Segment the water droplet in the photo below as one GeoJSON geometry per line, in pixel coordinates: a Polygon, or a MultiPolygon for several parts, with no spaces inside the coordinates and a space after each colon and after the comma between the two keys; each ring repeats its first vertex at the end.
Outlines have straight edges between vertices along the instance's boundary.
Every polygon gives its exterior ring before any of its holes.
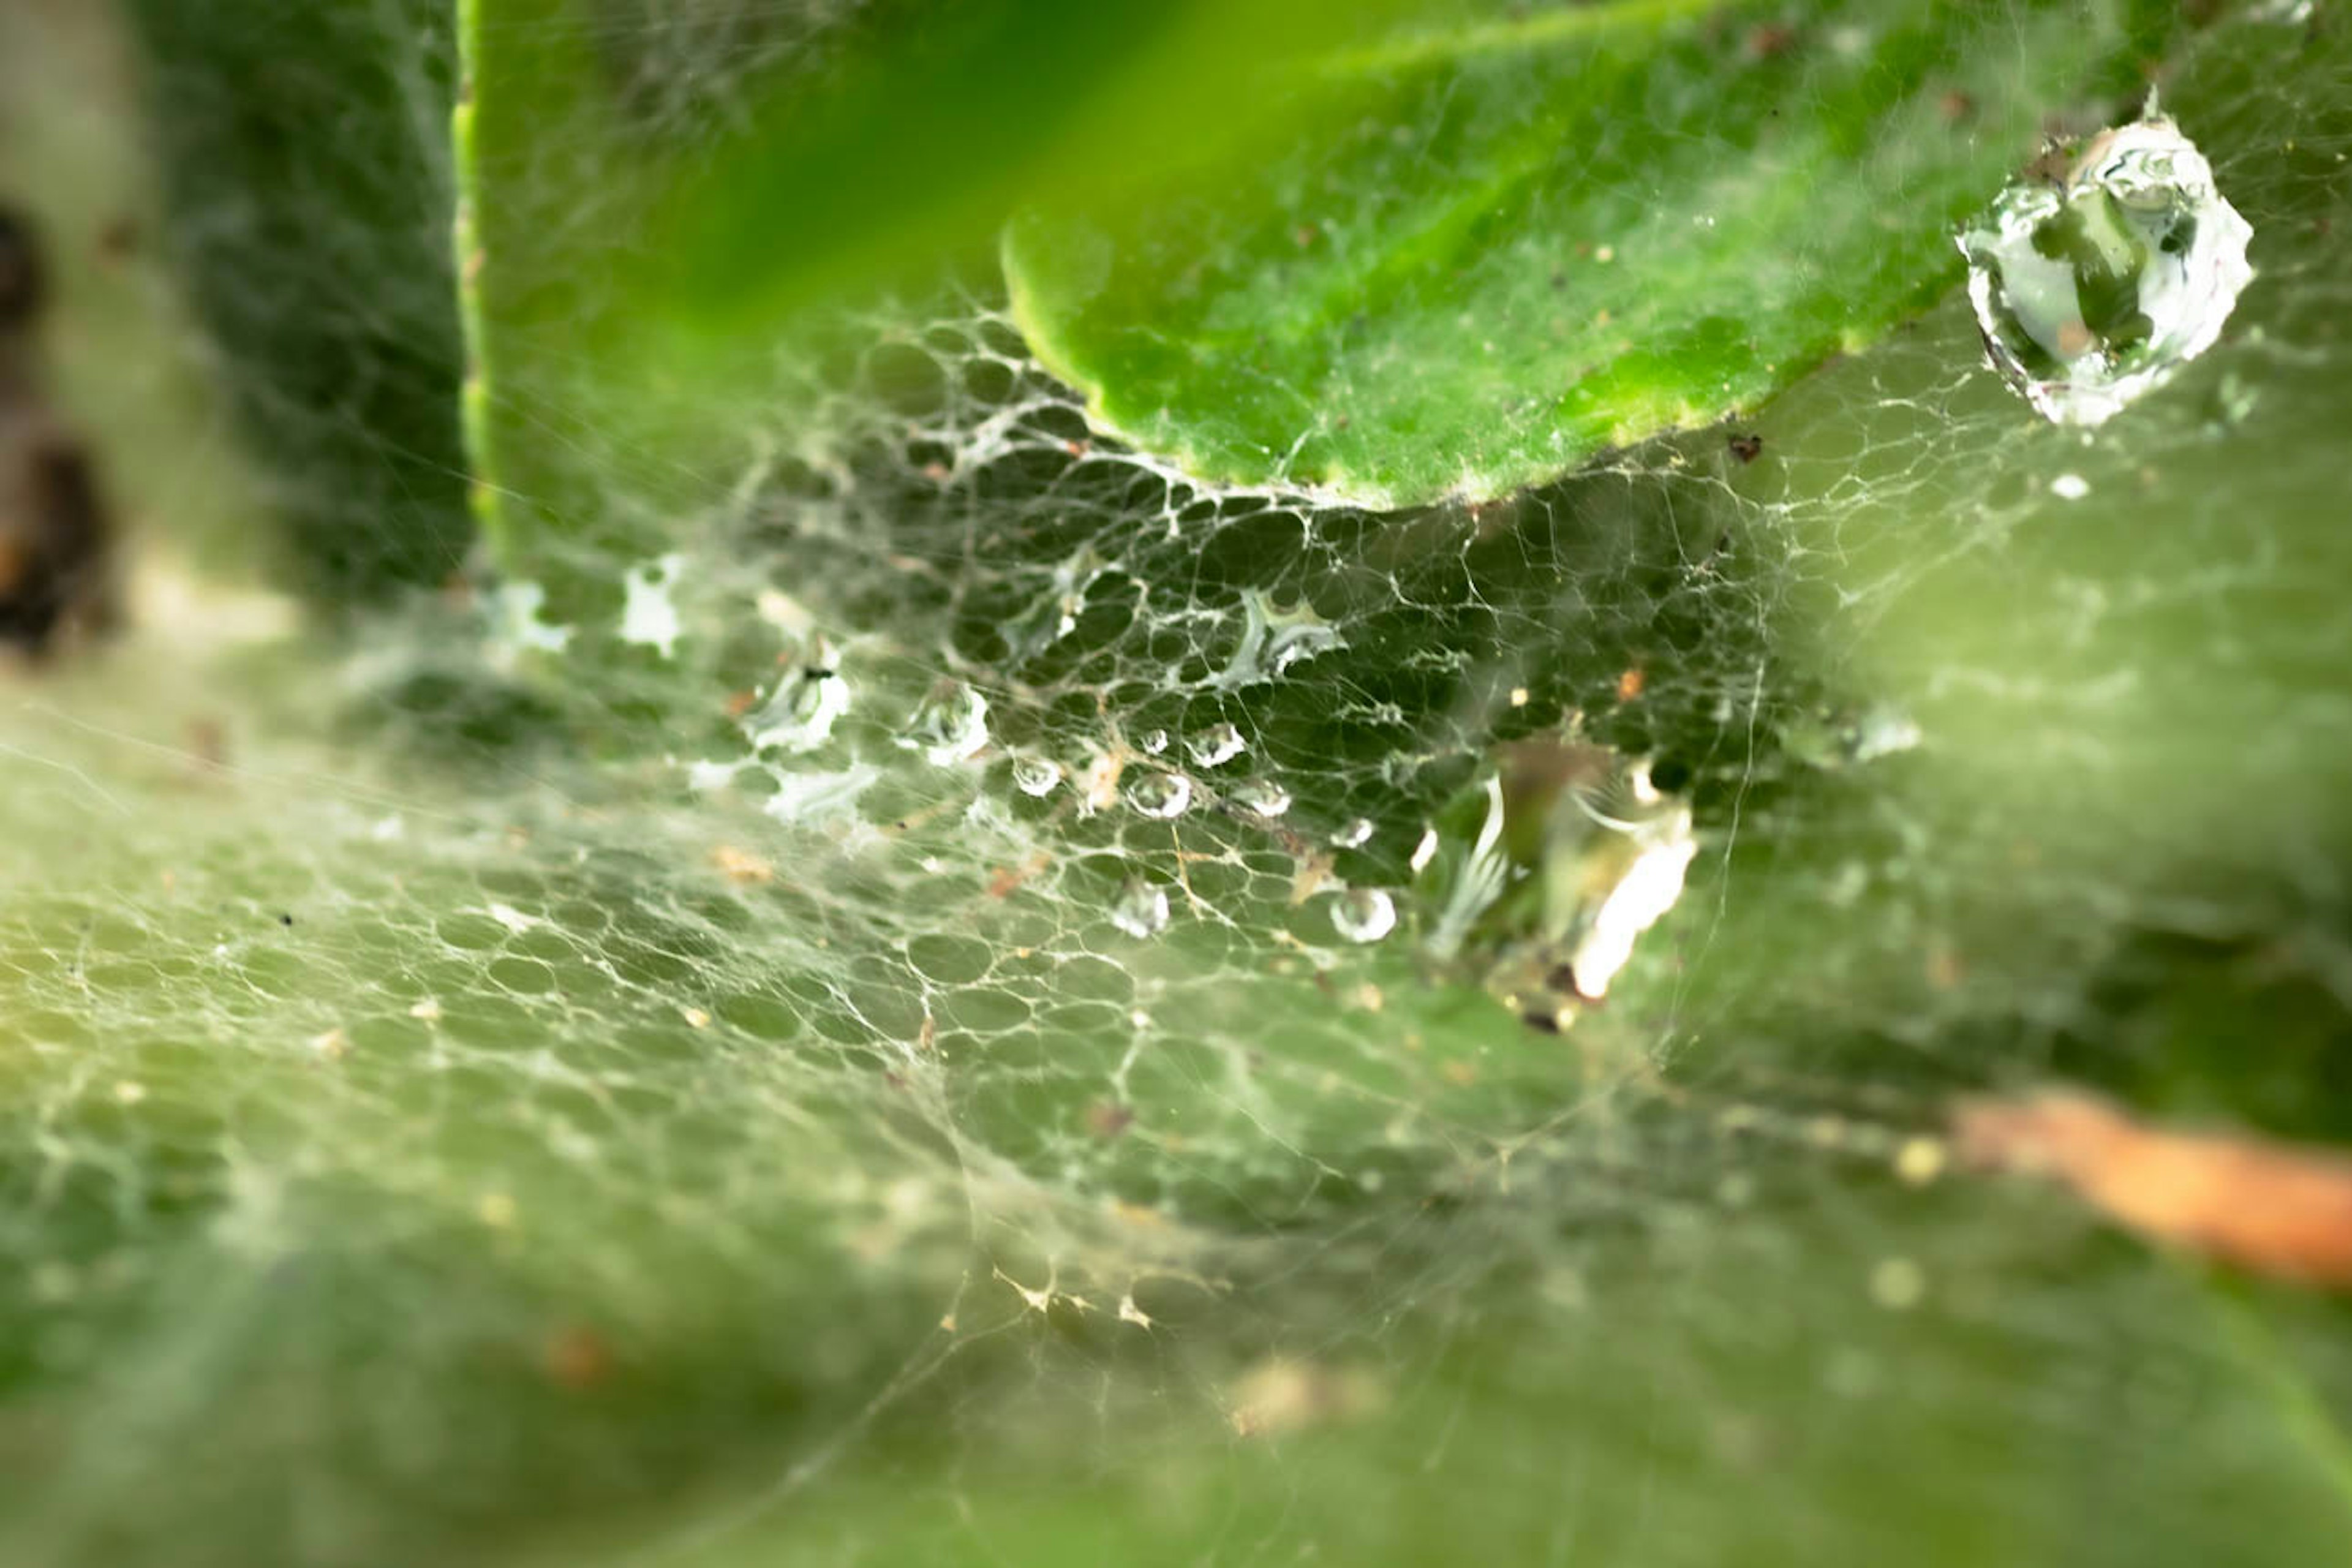
{"type": "Polygon", "coordinates": [[[920,749],[928,761],[943,766],[967,759],[989,743],[986,698],[962,682],[950,681],[935,689],[910,719],[908,739],[900,743],[920,749]]]}
{"type": "Polygon", "coordinates": [[[1265,818],[1278,818],[1287,811],[1292,804],[1292,795],[1280,784],[1269,780],[1252,780],[1236,786],[1231,793],[1231,799],[1236,806],[1265,818]]]}
{"type": "Polygon", "coordinates": [[[1165,888],[1136,878],[1124,884],[1108,914],[1116,928],[1138,939],[1149,939],[1164,930],[1170,921],[1170,905],[1165,888]]]}
{"type": "Polygon", "coordinates": [[[1504,748],[1497,770],[1449,805],[1414,858],[1418,889],[1429,905],[1426,945],[1441,960],[1463,951],[1475,931],[1499,948],[1530,947],[1545,955],[1545,967],[1565,969],[1579,997],[1598,1001],[1631,956],[1636,939],[1677,902],[1696,845],[1689,803],[1655,788],[1645,763],[1598,745],[1533,740],[1504,748]],[[1539,815],[1539,832],[1506,831],[1506,817],[1525,811],[1539,815]],[[1503,896],[1533,879],[1537,898],[1503,896]]]}
{"type": "Polygon", "coordinates": [[[2091,488],[2087,480],[2078,474],[2068,472],[2055,476],[2050,482],[2051,492],[2060,499],[2070,501],[2084,499],[2089,495],[2091,488]]]}
{"type": "Polygon", "coordinates": [[[1223,668],[1210,677],[1204,684],[1217,689],[1234,689],[1279,677],[1296,664],[1345,645],[1339,629],[1322,617],[1310,604],[1303,601],[1288,607],[1277,606],[1265,589],[1253,589],[1244,595],[1244,626],[1239,643],[1223,668]]]}
{"type": "Polygon", "coordinates": [[[1013,782],[1023,794],[1035,798],[1051,794],[1064,777],[1061,766],[1050,759],[1032,756],[1022,756],[1014,760],[1012,772],[1013,782]]]}
{"type": "Polygon", "coordinates": [[[1329,841],[1332,846],[1342,848],[1358,848],[1370,840],[1374,830],[1374,825],[1367,818],[1358,816],[1330,834],[1329,841]]]}
{"type": "Polygon", "coordinates": [[[1143,734],[1139,742],[1140,749],[1148,754],[1158,755],[1166,752],[1171,739],[1164,729],[1154,729],[1143,734]]]}
{"type": "Polygon", "coordinates": [[[1834,710],[1811,712],[1791,721],[1784,734],[1784,742],[1791,756],[1814,766],[1831,770],[1861,764],[1916,748],[1924,738],[1919,726],[1905,710],[1887,702],[1874,702],[1855,712],[1842,713],[1834,710]]]}
{"type": "Polygon", "coordinates": [[[1654,789],[1645,763],[1633,763],[1623,773],[1622,809],[1605,794],[1597,794],[1595,805],[1578,798],[1579,811],[1588,816],[1600,837],[1552,833],[1547,850],[1547,928],[1564,928],[1570,943],[1568,963],[1576,993],[1589,1000],[1600,1000],[1631,955],[1636,940],[1677,902],[1697,847],[1689,804],[1654,789]],[[1556,857],[1564,849],[1574,855],[1571,889],[1562,889],[1556,857]]]}
{"type": "Polygon", "coordinates": [[[1192,737],[1188,743],[1188,750],[1196,764],[1205,769],[1217,767],[1241,754],[1245,750],[1245,741],[1238,728],[1230,722],[1220,722],[1192,737]]]}
{"type": "Polygon", "coordinates": [[[1993,364],[2042,415],[2058,423],[2095,426],[2166,381],[2185,363],[2210,348],[2252,274],[2246,258],[2251,226],[2217,191],[2209,162],[2170,120],[2152,112],[2146,119],[2097,133],[2061,171],[2032,173],[2011,183],[1958,242],[1970,267],[1969,289],[1993,364]]]}
{"type": "Polygon", "coordinates": [[[767,700],[745,718],[742,725],[754,749],[780,748],[794,753],[814,750],[828,739],[838,719],[849,710],[851,694],[847,684],[831,668],[819,649],[817,657],[787,674],[767,700]]]}
{"type": "Polygon", "coordinates": [[[1377,942],[1390,933],[1396,924],[1397,911],[1391,894],[1376,889],[1350,889],[1337,897],[1330,910],[1333,926],[1342,939],[1363,943],[1377,942]]]}
{"type": "Polygon", "coordinates": [[[1189,807],[1192,798],[1192,783],[1183,774],[1167,772],[1150,772],[1143,774],[1131,783],[1127,792],[1129,804],[1141,814],[1154,818],[1170,819],[1181,816],[1189,807]]]}
{"type": "Polygon", "coordinates": [[[618,634],[623,642],[655,647],[664,658],[670,658],[681,631],[680,618],[671,594],[683,574],[684,556],[674,552],[630,570],[624,578],[625,599],[618,634]]]}
{"type": "Polygon", "coordinates": [[[491,588],[484,595],[491,647],[508,653],[528,650],[561,653],[568,645],[574,632],[572,626],[552,625],[541,618],[546,597],[542,585],[523,580],[491,588]]]}

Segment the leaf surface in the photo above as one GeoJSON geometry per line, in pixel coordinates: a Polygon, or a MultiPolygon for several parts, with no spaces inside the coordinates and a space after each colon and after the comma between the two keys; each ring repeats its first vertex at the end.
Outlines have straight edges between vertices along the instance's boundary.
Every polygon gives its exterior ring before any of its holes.
{"type": "Polygon", "coordinates": [[[1870,342],[1937,296],[1958,274],[1948,235],[2032,152],[2045,121],[2081,110],[2103,122],[2139,95],[2139,68],[2162,50],[2164,6],[1869,5],[1767,8],[1664,0],[1617,0],[1586,6],[1435,6],[1393,28],[1339,32],[1290,85],[1316,105],[1305,126],[1257,163],[1216,171],[1110,216],[1044,197],[1010,230],[1003,252],[1017,319],[1042,358],[1079,388],[1105,425],[1209,478],[1305,486],[1381,505],[1495,497],[1569,470],[1601,451],[1749,408],[1827,357],[1870,342]]]}

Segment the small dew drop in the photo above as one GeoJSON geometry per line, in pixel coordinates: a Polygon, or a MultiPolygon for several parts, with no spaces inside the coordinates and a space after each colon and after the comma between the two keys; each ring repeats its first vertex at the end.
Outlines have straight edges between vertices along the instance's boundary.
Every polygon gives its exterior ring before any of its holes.
{"type": "Polygon", "coordinates": [[[1339,848],[1356,848],[1370,841],[1375,827],[1370,819],[1359,816],[1344,825],[1330,835],[1329,843],[1339,848]]]}
{"type": "Polygon", "coordinates": [[[940,766],[962,761],[982,749],[990,741],[986,720],[988,704],[983,695],[963,683],[950,681],[937,688],[918,709],[910,721],[908,739],[902,742],[920,750],[928,761],[940,766]]]}
{"type": "Polygon", "coordinates": [[[813,665],[789,673],[769,700],[744,719],[744,729],[755,751],[775,747],[792,752],[803,752],[823,745],[850,705],[850,689],[841,677],[829,668],[813,665]]]}
{"type": "Polygon", "coordinates": [[[1138,939],[1148,939],[1160,933],[1170,923],[1170,906],[1165,888],[1136,878],[1124,884],[1108,914],[1112,923],[1120,931],[1138,939]]]}
{"type": "Polygon", "coordinates": [[[1013,765],[1012,777],[1016,788],[1026,796],[1040,797],[1051,794],[1062,780],[1063,771],[1059,764],[1049,759],[1032,756],[1015,758],[1013,765]]]}
{"type": "Polygon", "coordinates": [[[567,647],[574,632],[571,626],[552,625],[540,618],[547,598],[542,585],[523,580],[487,590],[483,598],[489,626],[490,647],[509,655],[525,650],[560,653],[567,647]]]}
{"type": "Polygon", "coordinates": [[[1241,809],[1264,818],[1276,818],[1284,815],[1292,805],[1292,795],[1279,784],[1267,780],[1253,780],[1237,786],[1231,794],[1232,802],[1241,809]]]}
{"type": "Polygon", "coordinates": [[[624,642],[655,648],[665,658],[671,657],[681,632],[680,617],[671,595],[683,573],[685,557],[673,552],[631,570],[624,579],[625,597],[619,634],[624,642]]]}
{"type": "Polygon", "coordinates": [[[1142,775],[1130,784],[1127,793],[1129,804],[1144,816],[1160,819],[1171,819],[1181,816],[1189,808],[1192,799],[1192,783],[1185,775],[1171,772],[1152,772],[1142,775]]]}
{"type": "Polygon", "coordinates": [[[1204,768],[1215,768],[1240,755],[1245,749],[1245,741],[1238,728],[1230,722],[1220,722],[1194,736],[1188,742],[1188,750],[1196,765],[1204,768]]]}
{"type": "Polygon", "coordinates": [[[2050,484],[2051,492],[2060,499],[2071,501],[2080,500],[2089,495],[2091,487],[2080,474],[2069,472],[2061,474],[2053,479],[2050,484]]]}
{"type": "Polygon", "coordinates": [[[1345,940],[1361,943],[1374,942],[1390,934],[1397,922],[1397,912],[1392,898],[1386,891],[1375,889],[1351,889],[1339,895],[1333,903],[1331,916],[1334,929],[1345,940]]]}

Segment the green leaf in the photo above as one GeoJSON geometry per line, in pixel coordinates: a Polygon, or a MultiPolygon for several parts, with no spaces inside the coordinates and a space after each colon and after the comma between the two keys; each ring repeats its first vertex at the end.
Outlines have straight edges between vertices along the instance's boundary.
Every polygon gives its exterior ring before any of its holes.
{"type": "MultiPolygon", "coordinates": [[[[977,276],[1007,215],[1039,192],[1122,206],[1134,183],[1174,169],[1230,164],[1279,131],[1289,106],[1262,83],[1309,56],[1334,16],[1382,15],[1399,1],[1299,0],[1273,9],[1241,0],[1145,5],[1080,0],[683,9],[630,0],[473,0],[464,7],[469,93],[457,113],[458,156],[468,190],[461,228],[474,359],[472,447],[495,550],[514,569],[546,576],[560,605],[595,593],[562,568],[579,543],[617,547],[619,521],[562,458],[572,443],[590,442],[615,460],[685,471],[743,460],[728,438],[741,405],[777,395],[777,344],[808,333],[812,311],[887,288],[936,289],[943,267],[977,276]],[[1107,163],[1097,150],[1131,137],[1129,153],[1107,163]]],[[[630,547],[657,549],[658,529],[635,527],[630,547]]],[[[838,345],[802,343],[811,360],[838,345]]]]}
{"type": "Polygon", "coordinates": [[[1147,208],[1105,214],[1045,196],[1008,232],[1003,253],[1017,321],[1045,363],[1086,393],[1097,420],[1205,478],[1307,487],[1381,506],[1500,496],[1671,427],[1707,424],[1758,403],[1824,359],[1865,345],[1936,298],[1958,274],[1948,234],[2032,148],[2048,116],[2082,106],[2102,122],[2140,93],[2138,69],[2160,49],[2166,5],[1834,4],[1754,10],[1675,0],[1538,8],[1444,5],[1392,32],[1340,32],[1289,87],[1316,102],[1308,126],[1258,163],[1171,188],[1147,208]]]}
{"type": "Polygon", "coordinates": [[[444,582],[464,563],[470,542],[457,396],[463,363],[447,228],[452,174],[446,147],[419,132],[446,120],[455,82],[455,40],[443,0],[393,0],[363,7],[271,0],[219,8],[138,0],[123,8],[138,48],[168,218],[162,235],[210,339],[240,431],[263,465],[278,574],[331,613],[444,582]]]}

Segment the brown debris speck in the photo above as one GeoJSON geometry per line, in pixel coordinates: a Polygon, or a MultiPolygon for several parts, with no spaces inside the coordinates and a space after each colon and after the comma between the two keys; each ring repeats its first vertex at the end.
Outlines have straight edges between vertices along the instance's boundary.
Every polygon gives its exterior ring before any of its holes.
{"type": "Polygon", "coordinates": [[[740,885],[761,885],[773,881],[774,870],[772,864],[763,858],[735,846],[719,845],[711,851],[711,863],[729,879],[740,885]]]}
{"type": "Polygon", "coordinates": [[[1978,1168],[2056,1179],[2114,1222],[2145,1236],[2267,1276],[2352,1289],[2352,1158],[2335,1151],[2224,1133],[2176,1132],[2147,1126],[2115,1107],[2077,1091],[2053,1090],[2019,1100],[1975,1100],[1961,1104],[1953,1120],[1958,1158],[1978,1168]]]}
{"type": "Polygon", "coordinates": [[[1045,852],[1039,850],[1019,864],[1002,867],[993,870],[985,889],[987,896],[995,900],[1005,899],[1024,885],[1048,864],[1048,858],[1045,852]]]}
{"type": "Polygon", "coordinates": [[[592,1328],[575,1324],[561,1329],[550,1337],[543,1348],[542,1363],[549,1379],[559,1386],[574,1391],[584,1391],[603,1384],[611,1373],[613,1362],[611,1348],[603,1336],[592,1328]]]}

